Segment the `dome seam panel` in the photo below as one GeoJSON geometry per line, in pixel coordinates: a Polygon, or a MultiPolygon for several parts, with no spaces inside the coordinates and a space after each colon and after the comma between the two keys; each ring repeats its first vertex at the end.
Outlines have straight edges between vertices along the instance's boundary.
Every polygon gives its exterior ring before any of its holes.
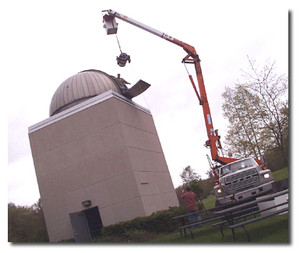
{"type": "Polygon", "coordinates": [[[64,110],[63,108],[70,104],[83,99],[87,99],[101,94],[109,90],[112,90],[116,92],[120,93],[120,90],[117,85],[113,78],[115,78],[102,71],[96,70],[87,70],[78,73],[72,76],[67,79],[58,87],[53,96],[51,100],[50,108],[49,112],[50,116],[54,115],[59,112],[64,110]]]}

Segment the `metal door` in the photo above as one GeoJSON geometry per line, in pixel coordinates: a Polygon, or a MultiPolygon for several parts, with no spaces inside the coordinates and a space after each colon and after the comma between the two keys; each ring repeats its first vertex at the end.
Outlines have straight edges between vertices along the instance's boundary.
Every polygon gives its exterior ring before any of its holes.
{"type": "Polygon", "coordinates": [[[90,242],[91,240],[88,223],[87,222],[86,216],[84,211],[80,211],[80,212],[71,213],[69,214],[71,221],[73,231],[75,240],[77,242],[90,242]]]}
{"type": "Polygon", "coordinates": [[[95,207],[84,210],[89,229],[91,237],[91,238],[95,238],[101,236],[102,223],[99,211],[97,206],[95,207]]]}

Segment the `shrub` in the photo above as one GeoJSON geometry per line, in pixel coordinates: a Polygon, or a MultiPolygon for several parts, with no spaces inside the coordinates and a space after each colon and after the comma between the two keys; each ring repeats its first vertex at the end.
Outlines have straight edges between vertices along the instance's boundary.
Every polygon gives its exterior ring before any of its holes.
{"type": "Polygon", "coordinates": [[[24,206],[16,206],[15,204],[11,203],[8,204],[8,242],[48,242],[48,236],[45,223],[41,205],[39,201],[30,207],[24,206]]]}
{"type": "Polygon", "coordinates": [[[167,210],[160,211],[156,212],[149,216],[143,217],[138,217],[132,220],[124,222],[120,222],[116,224],[104,227],[102,233],[104,237],[109,236],[128,237],[137,237],[147,232],[152,233],[162,233],[171,232],[177,229],[180,224],[178,220],[172,220],[172,217],[178,216],[186,213],[185,207],[182,206],[178,207],[171,207],[167,210]]]}

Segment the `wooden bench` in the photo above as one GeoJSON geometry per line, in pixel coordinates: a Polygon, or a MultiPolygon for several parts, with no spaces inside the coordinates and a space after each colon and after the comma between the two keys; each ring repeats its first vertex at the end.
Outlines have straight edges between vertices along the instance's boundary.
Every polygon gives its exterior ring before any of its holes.
{"type": "MultiPolygon", "coordinates": [[[[188,220],[188,224],[186,224],[186,218],[192,214],[184,214],[184,215],[177,216],[172,218],[171,220],[175,220],[176,219],[180,220],[181,224],[182,225],[178,228],[181,236],[182,236],[182,231],[184,231],[184,234],[186,238],[186,229],[193,226],[198,225],[195,223],[201,223],[205,220],[202,220],[199,222],[194,223],[190,224],[188,220]]],[[[208,209],[200,210],[198,211],[193,213],[193,214],[200,213],[198,214],[206,212],[208,214],[210,212],[212,212],[218,210],[218,208],[210,208],[212,209],[208,209]]],[[[190,230],[191,234],[192,238],[193,238],[192,232],[190,230]]]]}
{"type": "Polygon", "coordinates": [[[287,202],[261,210],[255,211],[241,216],[240,210],[242,212],[245,210],[253,208],[256,206],[257,208],[258,203],[261,203],[267,201],[272,200],[277,197],[286,194],[290,190],[286,189],[286,190],[269,195],[264,196],[252,201],[247,202],[227,208],[215,212],[215,215],[224,215],[224,221],[222,221],[213,225],[214,226],[220,226],[222,237],[224,237],[223,231],[223,227],[227,222],[229,225],[233,225],[234,221],[236,221],[241,218],[246,218],[246,217],[251,215],[255,215],[264,211],[280,206],[284,204],[287,204],[287,202]]]}
{"type": "MultiPolygon", "coordinates": [[[[181,223],[182,227],[186,225],[186,218],[191,214],[182,214],[184,215],[177,216],[172,218],[171,220],[173,220],[178,219],[181,223]]],[[[194,213],[199,213],[199,214],[205,211],[203,210],[201,210],[194,213]]],[[[179,229],[180,233],[181,237],[182,235],[182,231],[183,229],[179,229]]],[[[184,229],[184,233],[184,234],[186,238],[186,229],[184,229]]]]}
{"type": "Polygon", "coordinates": [[[246,221],[246,218],[249,216],[254,215],[255,219],[257,214],[260,214],[266,211],[279,207],[283,205],[287,205],[289,203],[287,202],[283,202],[283,203],[260,210],[256,209],[258,208],[253,208],[252,211],[250,207],[249,210],[249,212],[247,212],[244,214],[240,215],[236,215],[235,217],[228,220],[224,220],[218,223],[213,224],[212,227],[219,226],[220,226],[220,231],[223,238],[224,238],[223,228],[226,223],[227,223],[230,225],[234,225],[235,220],[237,222],[239,221],[237,220],[244,218],[244,221],[246,221]]]}
{"type": "Polygon", "coordinates": [[[226,220],[225,216],[223,221],[210,225],[213,227],[215,227],[219,226],[220,227],[220,231],[223,238],[224,238],[223,228],[226,223],[231,224],[231,226],[234,222],[235,221],[242,218],[246,218],[248,216],[254,215],[256,218],[256,214],[260,211],[258,211],[258,207],[257,205],[243,210],[239,210],[235,212],[233,216],[228,219],[228,217],[226,220]]]}
{"type": "MultiPolygon", "coordinates": [[[[246,221],[232,225],[231,225],[227,228],[230,228],[232,231],[233,237],[235,241],[236,239],[235,232],[234,232],[236,228],[242,227],[244,230],[246,232],[248,241],[250,242],[250,236],[248,231],[245,226],[252,223],[268,218],[279,214],[285,212],[287,212],[289,208],[287,207],[280,209],[269,213],[246,221]]],[[[272,208],[267,208],[264,210],[259,211],[262,212],[267,210],[272,208]]],[[[284,203],[279,205],[287,204],[287,202],[284,203]]],[[[271,207],[274,208],[274,207],[275,206],[271,207]]]]}
{"type": "MultiPolygon", "coordinates": [[[[198,211],[198,213],[212,211],[214,212],[214,217],[202,220],[201,221],[185,225],[185,218],[191,214],[180,215],[171,219],[180,219],[183,225],[178,228],[182,237],[182,230],[186,238],[186,229],[189,229],[192,238],[194,237],[191,228],[195,226],[201,226],[212,221],[223,220],[219,222],[212,225],[213,226],[220,226],[222,236],[224,238],[223,227],[227,222],[231,227],[235,221],[242,218],[246,219],[247,216],[255,215],[274,208],[288,203],[289,202],[282,203],[278,205],[263,209],[264,210],[257,210],[258,207],[257,204],[263,202],[271,200],[278,196],[288,193],[288,189],[281,192],[278,192],[274,194],[261,197],[259,199],[237,205],[231,205],[221,206],[209,209],[198,211]]],[[[248,234],[248,238],[250,238],[248,234]]],[[[238,223],[241,224],[243,223],[238,223]]]]}
{"type": "Polygon", "coordinates": [[[198,222],[187,224],[189,225],[186,225],[179,227],[180,234],[182,235],[182,230],[184,230],[185,238],[186,236],[186,230],[187,228],[190,232],[192,240],[194,237],[192,231],[192,229],[191,228],[195,226],[202,226],[207,223],[217,220],[221,219],[222,217],[223,216],[218,216],[216,217],[211,218],[207,219],[204,219],[198,222]]]}

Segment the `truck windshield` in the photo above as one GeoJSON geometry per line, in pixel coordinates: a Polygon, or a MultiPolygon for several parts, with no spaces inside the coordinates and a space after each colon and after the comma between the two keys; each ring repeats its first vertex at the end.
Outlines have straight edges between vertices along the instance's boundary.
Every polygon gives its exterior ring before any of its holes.
{"type": "Polygon", "coordinates": [[[229,173],[230,171],[231,173],[244,168],[256,166],[257,164],[254,159],[250,158],[248,159],[246,159],[229,164],[222,167],[221,166],[220,173],[221,175],[219,176],[224,176],[224,175],[229,173]]]}

